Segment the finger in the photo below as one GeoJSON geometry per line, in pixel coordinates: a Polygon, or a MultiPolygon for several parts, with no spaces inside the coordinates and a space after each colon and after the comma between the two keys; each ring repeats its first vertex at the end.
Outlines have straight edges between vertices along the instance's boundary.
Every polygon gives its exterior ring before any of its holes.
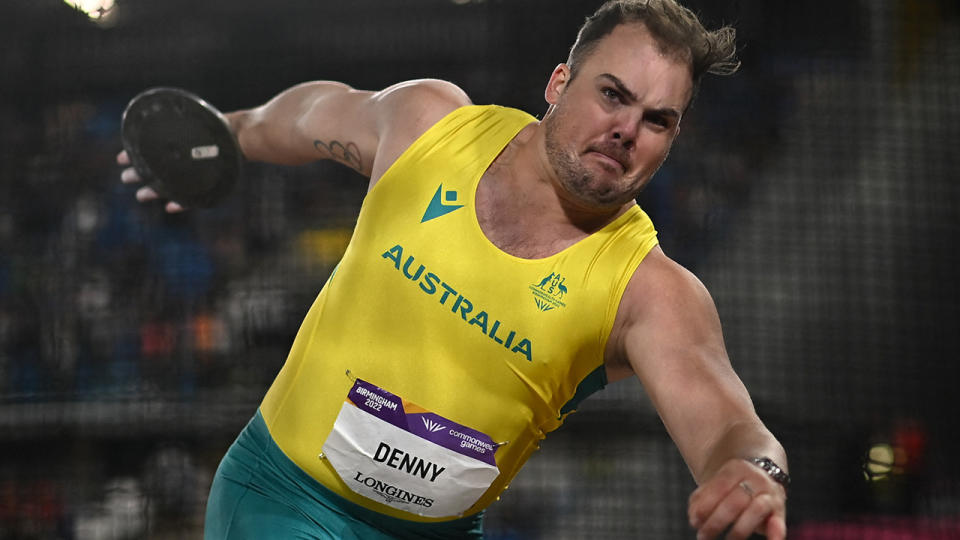
{"type": "Polygon", "coordinates": [[[169,201],[165,207],[166,212],[171,213],[178,213],[182,212],[187,209],[178,203],[173,201],[169,201]]]}
{"type": "Polygon", "coordinates": [[[698,530],[697,540],[701,540],[711,538],[715,538],[736,521],[741,514],[751,503],[753,499],[744,489],[737,487],[729,491],[726,495],[713,510],[698,530]]]}
{"type": "Polygon", "coordinates": [[[130,164],[130,160],[126,150],[122,150],[117,156],[116,160],[119,165],[125,166],[130,164]]]}
{"type": "Polygon", "coordinates": [[[688,516],[691,526],[697,529],[702,525],[713,511],[723,495],[729,491],[729,486],[724,486],[716,484],[707,484],[695,490],[691,495],[688,502],[688,516]]]}
{"type": "Polygon", "coordinates": [[[768,540],[785,540],[787,529],[785,519],[782,515],[773,515],[768,520],[766,526],[765,534],[768,540]]]}
{"type": "Polygon", "coordinates": [[[123,170],[121,174],[121,182],[127,184],[140,182],[142,180],[136,170],[132,168],[128,168],[123,170]]]}
{"type": "Polygon", "coordinates": [[[698,530],[721,502],[734,488],[740,489],[737,485],[739,476],[732,475],[721,471],[714,479],[695,490],[690,496],[688,510],[688,517],[692,526],[698,530]]]}
{"type": "Polygon", "coordinates": [[[140,202],[146,202],[155,200],[159,198],[159,196],[154,190],[149,187],[143,187],[138,189],[136,193],[136,200],[140,202]]]}
{"type": "Polygon", "coordinates": [[[762,526],[770,518],[775,517],[778,505],[773,496],[769,494],[760,494],[753,498],[747,507],[742,511],[726,537],[729,540],[745,540],[755,531],[767,532],[762,526]]]}

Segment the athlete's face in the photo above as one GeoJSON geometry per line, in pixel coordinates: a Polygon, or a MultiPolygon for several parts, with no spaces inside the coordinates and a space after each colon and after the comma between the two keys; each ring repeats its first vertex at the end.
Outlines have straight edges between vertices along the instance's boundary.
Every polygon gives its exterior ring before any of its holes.
{"type": "Polygon", "coordinates": [[[682,113],[691,96],[692,82],[689,64],[681,59],[661,53],[653,39],[641,24],[625,24],[617,27],[597,44],[596,48],[581,64],[576,77],[571,80],[569,67],[561,63],[553,73],[544,95],[551,107],[544,119],[547,158],[563,191],[583,206],[602,209],[619,207],[636,197],[664,161],[677,134],[682,113]]]}

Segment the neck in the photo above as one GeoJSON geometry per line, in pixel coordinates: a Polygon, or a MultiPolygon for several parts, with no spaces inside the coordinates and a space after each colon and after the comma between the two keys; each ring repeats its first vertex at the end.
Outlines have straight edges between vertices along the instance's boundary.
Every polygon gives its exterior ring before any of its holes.
{"type": "Polygon", "coordinates": [[[547,159],[539,127],[534,124],[522,130],[494,162],[482,179],[477,194],[477,216],[482,230],[492,243],[507,253],[526,258],[541,258],[557,253],[599,230],[624,213],[634,202],[613,208],[593,208],[580,202],[560,187],[555,172],[547,159]]]}

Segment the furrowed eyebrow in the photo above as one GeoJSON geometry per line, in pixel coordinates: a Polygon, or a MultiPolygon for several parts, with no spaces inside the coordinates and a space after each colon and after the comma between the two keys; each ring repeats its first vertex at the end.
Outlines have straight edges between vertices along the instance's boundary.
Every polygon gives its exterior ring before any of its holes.
{"type": "MultiPolygon", "coordinates": [[[[596,78],[600,79],[604,79],[615,86],[617,90],[632,102],[636,102],[639,98],[626,86],[624,82],[614,75],[607,73],[603,73],[596,78]]],[[[681,117],[680,111],[670,107],[655,109],[648,110],[648,113],[661,115],[667,117],[678,119],[681,117]]]]}
{"type": "Polygon", "coordinates": [[[615,86],[617,90],[631,101],[635,102],[638,99],[635,93],[628,89],[626,85],[617,77],[608,73],[604,73],[598,76],[599,79],[604,79],[615,86]]]}

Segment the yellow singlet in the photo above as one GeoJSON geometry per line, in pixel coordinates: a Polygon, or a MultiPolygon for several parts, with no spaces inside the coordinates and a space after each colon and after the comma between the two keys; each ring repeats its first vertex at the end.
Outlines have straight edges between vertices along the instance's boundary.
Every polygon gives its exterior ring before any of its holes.
{"type": "MultiPolygon", "coordinates": [[[[412,407],[488,435],[497,446],[495,459],[499,474],[464,514],[478,512],[497,498],[548,432],[557,428],[581,399],[604,385],[603,354],[623,291],[639,263],[657,242],[655,228],[645,213],[635,206],[598,232],[555,255],[537,260],[521,259],[501,251],[485,237],[477,221],[474,200],[479,179],[498,154],[533,117],[518,110],[494,106],[466,106],[451,113],[422,135],[392,166],[365,197],[352,240],[339,265],[308,312],[286,362],[260,407],[272,437],[290,459],[322,484],[355,503],[391,516],[420,521],[438,521],[455,517],[428,517],[388,505],[389,498],[374,499],[356,493],[325,457],[322,450],[339,417],[357,408],[345,400],[358,379],[395,395],[412,407]]],[[[408,466],[422,465],[427,482],[442,469],[426,475],[429,459],[417,460],[415,453],[384,455],[377,446],[379,464],[399,468],[401,456],[410,459],[408,466]]],[[[445,422],[424,423],[432,430],[448,429],[445,422]]],[[[427,510],[425,500],[413,493],[410,497],[427,510]]],[[[390,485],[368,483],[383,493],[390,485]]],[[[393,489],[395,499],[408,493],[393,489]]]]}

